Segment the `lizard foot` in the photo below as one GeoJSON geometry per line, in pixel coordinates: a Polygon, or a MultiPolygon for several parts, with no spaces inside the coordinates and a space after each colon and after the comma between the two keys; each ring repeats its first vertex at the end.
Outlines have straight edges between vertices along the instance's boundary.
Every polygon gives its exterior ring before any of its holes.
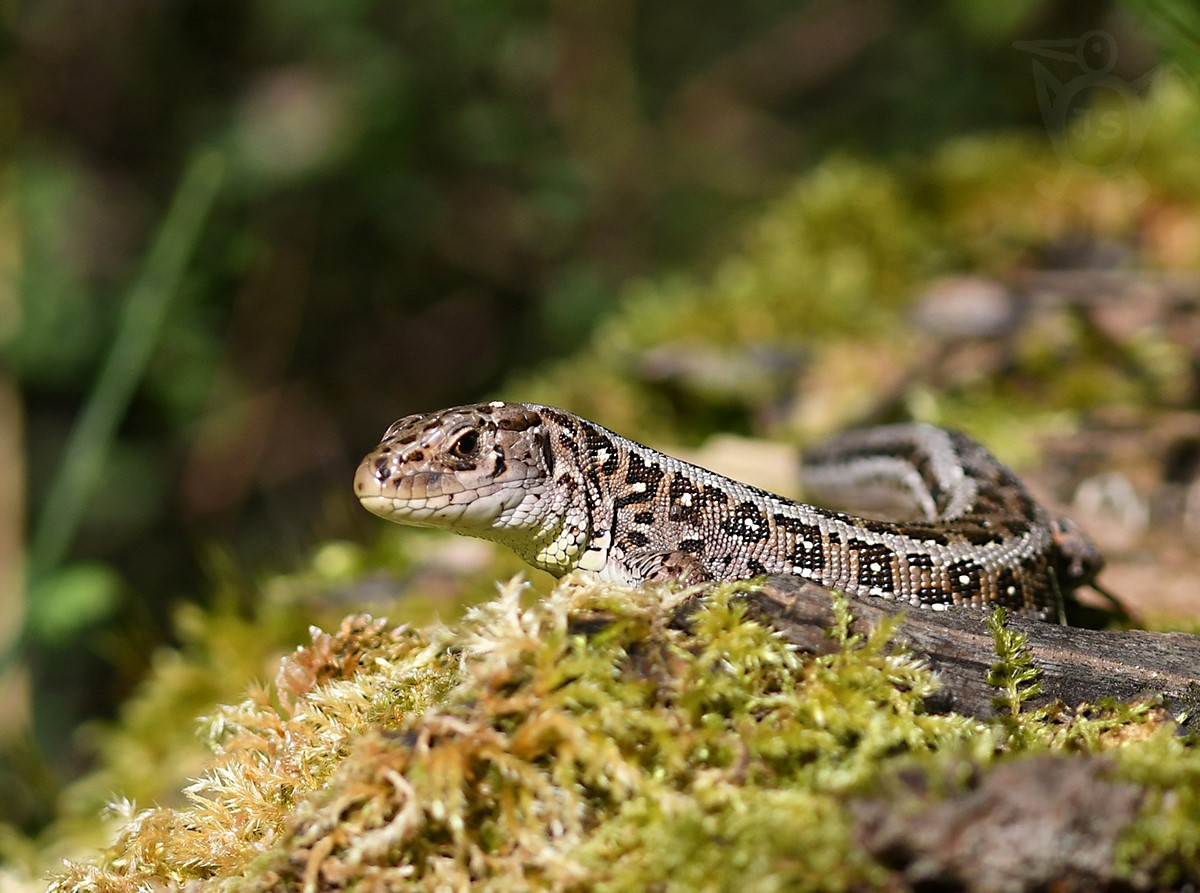
{"type": "Polygon", "coordinates": [[[657,554],[657,566],[646,575],[646,581],[655,583],[666,582],[675,582],[690,586],[711,581],[713,578],[701,560],[694,554],[673,550],[657,554]]]}

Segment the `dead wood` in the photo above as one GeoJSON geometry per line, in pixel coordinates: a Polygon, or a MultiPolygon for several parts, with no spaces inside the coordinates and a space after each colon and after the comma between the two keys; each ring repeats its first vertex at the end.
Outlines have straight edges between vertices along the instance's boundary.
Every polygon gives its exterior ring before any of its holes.
{"type": "MultiPolygon", "coordinates": [[[[1028,635],[1028,651],[1041,673],[1041,693],[1025,703],[1031,708],[1059,700],[1070,708],[1108,698],[1126,702],[1158,698],[1184,724],[1200,709],[1200,636],[1137,630],[1105,631],[1070,627],[1019,616],[1009,616],[1008,628],[1028,635]]],[[[942,694],[929,708],[940,712],[953,711],[985,718],[996,715],[993,700],[997,693],[987,682],[989,669],[998,661],[985,612],[967,609],[939,612],[877,598],[853,599],[854,632],[865,634],[890,615],[902,614],[895,641],[926,661],[943,683],[942,694]]],[[[793,577],[770,577],[762,588],[745,596],[754,611],[796,645],[809,652],[827,653],[838,647],[828,632],[834,623],[832,595],[824,588],[793,577]]]]}

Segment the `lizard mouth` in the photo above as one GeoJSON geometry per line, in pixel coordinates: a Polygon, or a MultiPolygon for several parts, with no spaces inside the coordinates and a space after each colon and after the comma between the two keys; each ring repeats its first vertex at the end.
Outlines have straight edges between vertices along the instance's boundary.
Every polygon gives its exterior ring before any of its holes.
{"type": "Polygon", "coordinates": [[[450,504],[452,495],[447,488],[447,476],[438,472],[421,471],[407,474],[386,458],[373,455],[368,457],[359,465],[354,477],[354,491],[361,504],[372,513],[390,520],[402,520],[406,523],[419,524],[450,504]]]}
{"type": "Polygon", "coordinates": [[[416,526],[460,529],[464,531],[489,528],[508,503],[501,488],[472,487],[471,482],[461,480],[453,473],[434,470],[405,470],[402,464],[383,456],[372,454],[359,465],[354,477],[354,491],[362,506],[373,514],[390,521],[416,526]]]}
{"type": "Polygon", "coordinates": [[[374,496],[359,496],[360,504],[373,514],[390,521],[399,521],[411,526],[426,526],[430,527],[443,526],[431,520],[426,520],[435,514],[435,510],[431,508],[416,508],[401,500],[381,495],[374,496]]]}

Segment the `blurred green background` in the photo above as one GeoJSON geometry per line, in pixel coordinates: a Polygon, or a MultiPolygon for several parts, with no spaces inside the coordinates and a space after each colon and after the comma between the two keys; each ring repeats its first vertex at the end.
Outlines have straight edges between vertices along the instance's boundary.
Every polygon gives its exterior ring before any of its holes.
{"type": "Polygon", "coordinates": [[[617,306],[625,282],[707,268],[729,245],[740,224],[820,161],[843,154],[904,167],[962,135],[1018,131],[1048,145],[1090,97],[1048,114],[1034,76],[1034,52],[1013,45],[1101,33],[1116,52],[1093,61],[1069,48],[1042,62],[1061,84],[1110,64],[1115,83],[1137,95],[1168,67],[1188,75],[1195,63],[1199,17],[1190,3],[1057,0],[888,0],[635,3],[630,0],[341,0],[131,0],[3,2],[3,75],[0,90],[0,416],[0,621],[4,685],[0,693],[0,823],[34,833],[52,819],[57,790],[88,765],[88,746],[74,731],[87,719],[109,716],[146,673],[155,648],[172,639],[171,612],[181,603],[212,598],[214,576],[247,578],[297,564],[316,542],[371,537],[377,524],[353,504],[348,483],[355,464],[394,417],[493,395],[507,378],[574,353],[617,306]]]}

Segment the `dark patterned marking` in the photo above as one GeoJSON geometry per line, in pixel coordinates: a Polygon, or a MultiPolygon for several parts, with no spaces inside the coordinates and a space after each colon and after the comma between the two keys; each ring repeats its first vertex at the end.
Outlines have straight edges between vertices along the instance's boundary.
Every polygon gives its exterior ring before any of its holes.
{"type": "Polygon", "coordinates": [[[625,482],[629,487],[641,483],[647,484],[647,491],[656,489],[665,473],[657,464],[647,463],[638,452],[630,452],[625,482]]]}
{"type": "Polygon", "coordinates": [[[852,539],[847,542],[847,547],[857,556],[857,568],[856,575],[859,586],[869,589],[875,589],[887,592],[893,592],[895,588],[893,573],[893,563],[895,556],[892,550],[881,544],[868,543],[857,539],[852,539]]]}
{"type": "Polygon", "coordinates": [[[770,537],[770,527],[762,510],[752,502],[743,502],[736,507],[732,516],[722,521],[720,525],[721,530],[731,536],[737,537],[748,542],[762,542],[770,537]]]}
{"type": "Polygon", "coordinates": [[[493,475],[497,477],[503,473],[507,466],[504,450],[500,446],[496,446],[494,450],[495,456],[495,463],[493,475]]]}
{"type": "Polygon", "coordinates": [[[1038,552],[1026,556],[1020,563],[1027,580],[1041,576],[1048,570],[1048,557],[1043,553],[1038,552]]]}
{"type": "Polygon", "coordinates": [[[1004,539],[1003,532],[992,526],[985,519],[978,522],[960,524],[957,529],[965,541],[973,545],[978,546],[1003,543],[1004,539]]]}
{"type": "Polygon", "coordinates": [[[693,482],[683,475],[675,474],[671,477],[668,487],[668,520],[693,522],[699,519],[699,503],[700,491],[693,482]]]}
{"type": "Polygon", "coordinates": [[[761,575],[765,575],[767,572],[767,568],[758,560],[752,558],[747,560],[747,568],[751,574],[756,576],[761,575]]]}
{"type": "Polygon", "coordinates": [[[627,506],[636,504],[646,502],[652,499],[654,494],[648,491],[629,491],[613,500],[613,505],[614,511],[619,510],[627,506]]]}
{"type": "Polygon", "coordinates": [[[625,536],[625,544],[628,546],[638,547],[645,546],[649,541],[649,537],[643,532],[636,530],[629,530],[625,536]]]}
{"type": "Polygon", "coordinates": [[[704,552],[705,548],[705,544],[704,540],[696,538],[688,538],[680,541],[678,545],[680,551],[691,554],[700,554],[704,552]]]}
{"type": "Polygon", "coordinates": [[[579,427],[574,418],[564,413],[553,410],[543,410],[545,417],[559,428],[561,438],[568,450],[572,450],[579,438],[579,427]]]}
{"type": "Polygon", "coordinates": [[[634,521],[637,523],[649,526],[654,525],[656,520],[654,512],[646,510],[637,512],[634,516],[634,521]]]}
{"type": "Polygon", "coordinates": [[[530,409],[516,413],[503,415],[494,423],[502,430],[519,432],[527,430],[541,423],[541,417],[535,412],[530,409]]]}
{"type": "Polygon", "coordinates": [[[717,487],[710,485],[704,485],[696,498],[698,506],[702,508],[718,509],[728,506],[731,500],[729,495],[723,490],[717,487]]]}
{"type": "Polygon", "coordinates": [[[996,603],[1006,608],[1014,610],[1021,610],[1025,605],[1025,596],[1024,587],[1019,577],[1011,568],[1005,567],[1000,570],[996,582],[997,588],[996,603]]]}
{"type": "Polygon", "coordinates": [[[602,481],[600,473],[598,469],[592,466],[589,466],[584,469],[584,475],[588,482],[592,485],[592,489],[596,492],[602,492],[602,481]]]}
{"type": "Polygon", "coordinates": [[[1014,479],[1013,484],[1014,504],[1008,513],[1016,519],[1023,520],[1035,518],[1039,515],[1038,507],[1029,496],[1014,479]]]}
{"type": "Polygon", "coordinates": [[[955,598],[951,593],[937,587],[921,587],[916,594],[917,600],[921,603],[927,605],[943,604],[948,605],[955,603],[955,598]]]}
{"type": "Polygon", "coordinates": [[[611,475],[617,470],[619,463],[619,452],[611,440],[598,430],[588,426],[585,430],[585,446],[593,461],[599,459],[601,472],[607,475],[611,475]]]}
{"type": "Polygon", "coordinates": [[[612,476],[618,471],[620,459],[615,450],[610,450],[605,456],[603,461],[600,466],[600,471],[607,476],[612,476]]]}
{"type": "Polygon", "coordinates": [[[786,532],[790,538],[792,550],[787,559],[793,566],[808,570],[819,571],[825,567],[825,555],[822,546],[822,532],[818,526],[806,523],[796,518],[776,513],[774,519],[778,529],[786,532]]]}
{"type": "Polygon", "coordinates": [[[659,483],[664,475],[664,471],[658,466],[646,463],[637,453],[630,453],[625,481],[625,492],[614,500],[614,508],[618,509],[628,505],[651,501],[654,497],[659,483]]]}
{"type": "Polygon", "coordinates": [[[931,554],[923,552],[910,552],[905,554],[905,558],[908,565],[911,568],[923,570],[931,570],[934,566],[934,559],[931,554]]]}
{"type": "Polygon", "coordinates": [[[950,589],[954,593],[956,601],[968,601],[980,598],[983,592],[984,570],[976,561],[966,558],[962,558],[951,563],[946,569],[950,589]]]}
{"type": "Polygon", "coordinates": [[[1009,536],[1015,538],[1021,537],[1029,533],[1033,529],[1034,523],[1034,516],[1018,516],[1010,515],[1006,512],[1005,521],[1001,529],[1009,536]]]}
{"type": "Polygon", "coordinates": [[[772,519],[778,529],[791,532],[793,529],[793,525],[805,526],[803,521],[792,516],[776,512],[772,515],[772,519]]]}

